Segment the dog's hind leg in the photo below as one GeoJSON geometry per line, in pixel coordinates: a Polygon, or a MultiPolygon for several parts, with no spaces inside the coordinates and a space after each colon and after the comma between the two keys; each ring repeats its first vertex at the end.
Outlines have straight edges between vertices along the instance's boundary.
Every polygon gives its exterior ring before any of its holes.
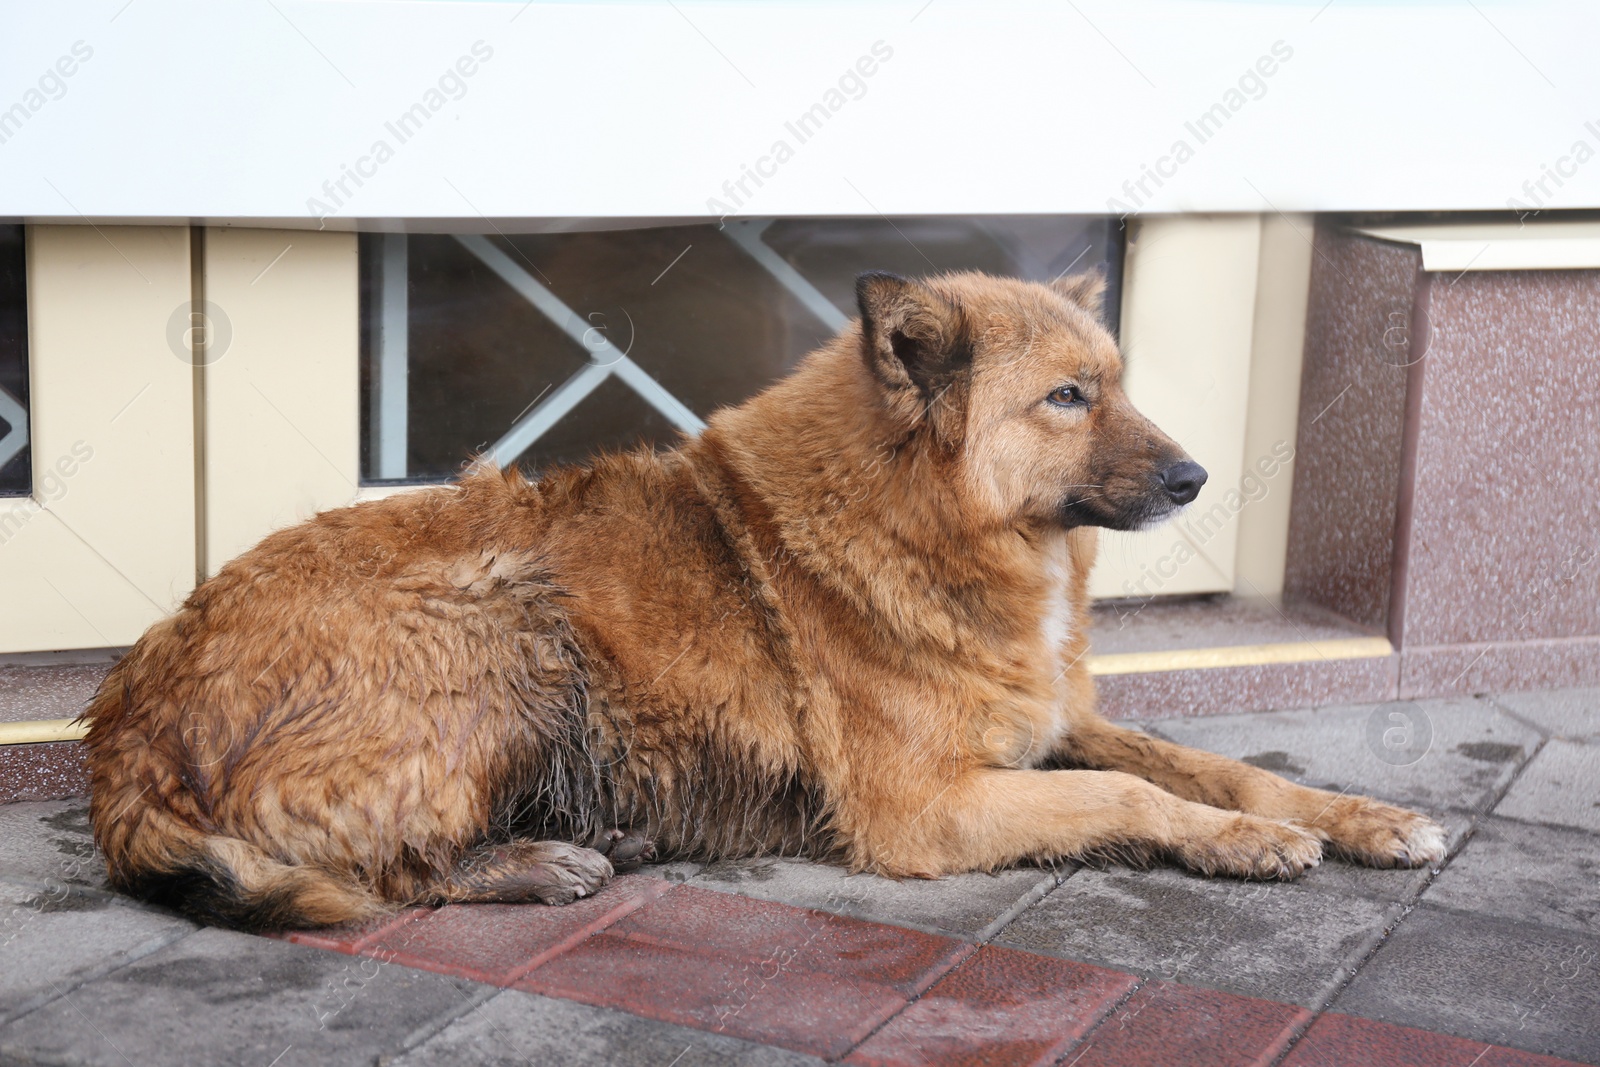
{"type": "Polygon", "coordinates": [[[1356,795],[1335,793],[1296,784],[1268,771],[1222,756],[1182,746],[1110,723],[1096,715],[1074,722],[1053,764],[1131,773],[1189,801],[1300,824],[1344,857],[1378,867],[1409,867],[1436,862],[1444,857],[1446,839],[1442,828],[1423,815],[1356,795]]]}
{"type": "Polygon", "coordinates": [[[481,845],[469,851],[455,868],[425,891],[425,899],[449,903],[508,903],[531,902],[560,905],[594,894],[618,872],[633,869],[651,855],[651,843],[636,833],[611,830],[592,848],[559,841],[517,841],[481,845]]]}
{"type": "Polygon", "coordinates": [[[458,866],[425,890],[422,897],[429,902],[450,903],[510,903],[533,902],[560,905],[591,895],[612,879],[615,868],[600,851],[560,841],[514,841],[476,847],[465,854],[458,866]]]}

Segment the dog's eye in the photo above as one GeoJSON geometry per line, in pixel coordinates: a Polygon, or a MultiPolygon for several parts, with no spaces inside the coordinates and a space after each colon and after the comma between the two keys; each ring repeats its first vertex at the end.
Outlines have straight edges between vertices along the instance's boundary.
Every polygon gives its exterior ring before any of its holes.
{"type": "Polygon", "coordinates": [[[1086,404],[1086,400],[1079,388],[1071,385],[1059,387],[1051,392],[1047,398],[1049,402],[1058,406],[1069,406],[1086,404]]]}

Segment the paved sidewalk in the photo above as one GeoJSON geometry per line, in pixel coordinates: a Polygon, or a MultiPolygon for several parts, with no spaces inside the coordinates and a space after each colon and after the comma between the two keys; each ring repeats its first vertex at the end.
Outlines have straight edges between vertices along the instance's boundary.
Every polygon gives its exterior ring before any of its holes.
{"type": "Polygon", "coordinates": [[[1315,784],[1368,793],[1430,811],[1452,831],[1452,855],[1439,871],[1369,871],[1330,861],[1291,884],[1206,880],[1171,870],[1024,869],[931,882],[894,882],[793,860],[651,867],[569,907],[483,906],[411,911],[371,928],[270,939],[206,929],[107,894],[79,799],[0,806],[0,1064],[406,1064],[794,1064],[842,1059],[852,1063],[1287,1064],[1296,1067],[1432,1063],[1482,1067],[1600,1061],[1600,689],[1163,721],[1145,728],[1315,784]]]}

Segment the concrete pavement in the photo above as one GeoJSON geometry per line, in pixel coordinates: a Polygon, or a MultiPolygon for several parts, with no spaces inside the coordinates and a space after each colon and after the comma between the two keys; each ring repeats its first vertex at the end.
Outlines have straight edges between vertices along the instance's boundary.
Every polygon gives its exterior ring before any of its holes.
{"type": "Polygon", "coordinates": [[[513,1063],[786,1064],[843,1059],[864,1063],[1478,1064],[1600,1063],[1600,689],[1167,720],[1142,725],[1162,736],[1250,761],[1311,784],[1367,793],[1427,810],[1451,830],[1452,854],[1438,871],[1372,871],[1329,860],[1293,884],[1202,879],[1174,870],[1030,868],[930,882],[896,882],[800,861],[772,859],[649,867],[570,907],[488,906],[412,911],[371,928],[270,939],[206,929],[107,893],[80,799],[0,805],[0,1064],[509,1064],[513,1063]]]}

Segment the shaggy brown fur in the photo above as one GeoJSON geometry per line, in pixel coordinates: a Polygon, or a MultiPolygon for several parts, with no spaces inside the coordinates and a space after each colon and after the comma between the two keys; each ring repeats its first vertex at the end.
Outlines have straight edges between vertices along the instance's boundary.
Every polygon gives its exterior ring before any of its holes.
{"type": "Polygon", "coordinates": [[[1371,865],[1422,864],[1443,855],[1439,827],[1412,812],[1291,784],[1265,771],[1123,729],[1098,717],[1085,661],[1094,525],[1131,529],[1170,513],[1187,494],[1168,485],[1187,457],[1126,401],[1115,343],[1097,321],[1101,284],[1087,276],[1047,287],[965,273],[918,282],[866,274],[858,285],[862,317],[784,380],[669,452],[612,455],[530,481],[515,472],[480,468],[457,483],[334,511],[273,535],[198,588],[177,614],[153,627],[109,675],[88,712],[93,827],[116,886],[215,922],[256,928],[335,923],[414,901],[567,900],[595,891],[618,863],[649,853],[705,859],[776,852],[826,857],[885,875],[931,877],[1040,859],[1098,854],[1168,856],[1199,872],[1288,878],[1317,863],[1324,844],[1371,865]]]}

